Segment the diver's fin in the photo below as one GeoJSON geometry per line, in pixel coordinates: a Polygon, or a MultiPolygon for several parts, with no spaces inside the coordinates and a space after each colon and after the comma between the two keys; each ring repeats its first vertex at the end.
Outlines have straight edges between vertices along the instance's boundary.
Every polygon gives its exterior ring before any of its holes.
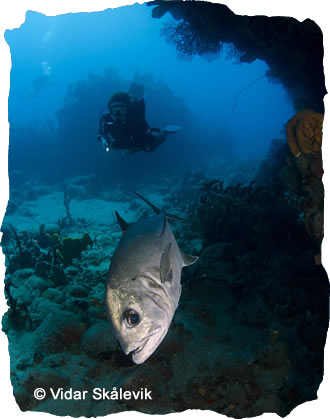
{"type": "Polygon", "coordinates": [[[184,265],[184,266],[188,266],[194,264],[199,258],[198,256],[194,256],[187,254],[181,250],[181,254],[183,259],[184,265]]]}
{"type": "Polygon", "coordinates": [[[122,232],[123,233],[125,233],[129,226],[129,224],[121,217],[117,211],[115,211],[116,219],[119,225],[122,232]]]}
{"type": "MultiPolygon", "coordinates": [[[[154,211],[158,216],[162,211],[139,193],[135,191],[133,191],[133,193],[149,205],[154,211]]],[[[183,221],[183,218],[180,217],[173,214],[167,213],[165,213],[165,216],[168,218],[180,221],[183,221]]]]}
{"type": "Polygon", "coordinates": [[[167,125],[164,129],[163,127],[163,131],[169,134],[173,134],[179,132],[183,128],[182,126],[174,125],[167,125]]]}
{"type": "Polygon", "coordinates": [[[151,133],[161,133],[162,130],[160,128],[152,127],[154,128],[150,128],[151,133]]]}

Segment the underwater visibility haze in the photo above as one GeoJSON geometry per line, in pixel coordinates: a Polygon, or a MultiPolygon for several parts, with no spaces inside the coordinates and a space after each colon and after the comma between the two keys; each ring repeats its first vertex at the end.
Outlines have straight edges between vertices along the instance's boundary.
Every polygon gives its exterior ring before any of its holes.
{"type": "Polygon", "coordinates": [[[322,135],[324,86],[322,32],[313,21],[298,22],[294,18],[237,16],[225,6],[204,2],[155,2],[99,12],[49,16],[29,11],[22,27],[5,32],[12,59],[9,111],[10,132],[9,159],[10,198],[2,225],[2,249],[6,257],[5,293],[9,309],[2,319],[2,329],[8,335],[13,392],[20,409],[65,415],[90,417],[129,410],[161,414],[192,409],[207,409],[238,418],[274,412],[283,417],[302,402],[315,399],[323,374],[323,352],[328,325],[328,279],[320,260],[323,231],[322,135]],[[139,397],[95,400],[93,388],[114,388],[129,392],[150,391],[153,399],[139,397]],[[59,389],[87,392],[89,396],[75,404],[52,395],[59,389]],[[44,400],[37,400],[32,392],[40,386],[47,391],[44,400]]]}
{"type": "Polygon", "coordinates": [[[270,82],[265,75],[268,68],[264,62],[257,60],[250,64],[234,64],[235,58],[229,59],[225,51],[211,61],[200,56],[192,57],[190,61],[180,59],[176,51],[160,33],[164,23],[151,17],[151,9],[144,5],[135,5],[102,12],[72,14],[49,17],[29,11],[21,28],[6,32],[6,39],[11,47],[12,58],[11,87],[9,103],[12,143],[10,154],[10,165],[33,174],[37,163],[38,173],[45,172],[43,176],[67,176],[71,167],[71,175],[97,173],[109,181],[131,180],[141,176],[141,165],[149,165],[147,173],[157,176],[161,173],[193,167],[216,155],[225,159],[233,152],[238,159],[262,158],[273,138],[279,138],[284,124],[295,112],[283,86],[270,82]],[[171,124],[184,125],[182,137],[174,137],[152,156],[140,155],[127,161],[116,154],[106,156],[94,141],[97,135],[99,114],[115,90],[128,90],[130,81],[138,80],[145,85],[146,117],[151,126],[161,127],[171,124]],[[22,147],[26,142],[20,131],[31,125],[37,130],[29,147],[22,147]],[[43,129],[51,138],[45,143],[43,129]],[[246,87],[264,75],[254,86],[246,87]],[[38,157],[34,151],[34,146],[39,150],[38,157]],[[61,138],[55,139],[57,133],[61,138]]]}

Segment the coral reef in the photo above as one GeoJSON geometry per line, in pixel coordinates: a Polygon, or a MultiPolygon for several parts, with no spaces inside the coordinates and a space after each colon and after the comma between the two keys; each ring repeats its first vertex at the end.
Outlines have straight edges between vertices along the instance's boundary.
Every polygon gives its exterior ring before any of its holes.
{"type": "Polygon", "coordinates": [[[291,182],[291,191],[298,195],[298,207],[304,213],[306,230],[319,243],[321,243],[323,236],[323,221],[324,217],[323,212],[324,190],[322,180],[323,171],[321,150],[322,138],[323,115],[310,110],[305,110],[296,114],[287,124],[287,141],[294,158],[288,159],[289,168],[293,173],[290,178],[291,182]]]}
{"type": "Polygon", "coordinates": [[[87,175],[83,176],[78,176],[70,179],[64,182],[64,192],[67,196],[67,199],[79,199],[79,200],[102,196],[103,186],[101,181],[98,176],[94,175],[87,175]]]}
{"type": "MultiPolygon", "coordinates": [[[[10,200],[1,230],[3,234],[1,246],[6,258],[5,292],[8,308],[2,319],[2,329],[7,334],[11,359],[11,379],[14,396],[21,410],[41,411],[61,416],[94,417],[130,410],[154,414],[166,414],[191,409],[211,410],[236,418],[250,417],[273,411],[283,418],[300,404],[317,398],[317,391],[323,376],[323,351],[329,323],[328,278],[321,264],[320,250],[323,234],[322,136],[324,84],[322,34],[318,26],[308,18],[303,23],[291,18],[256,16],[236,16],[227,6],[205,2],[157,1],[151,3],[153,17],[161,18],[168,10],[176,21],[164,25],[162,34],[185,60],[199,54],[211,59],[221,52],[241,64],[263,59],[270,70],[239,91],[234,100],[247,88],[263,78],[282,83],[294,100],[311,108],[296,114],[287,124],[287,138],[274,140],[265,159],[256,171],[255,162],[234,159],[235,141],[225,129],[214,126],[211,114],[203,123],[201,114],[193,115],[185,103],[163,82],[154,80],[152,74],[135,75],[135,82],[145,85],[149,125],[161,128],[170,123],[185,126],[176,140],[166,142],[167,152],[129,159],[119,154],[105,153],[97,146],[96,132],[103,105],[115,91],[128,90],[131,82],[120,78],[113,68],[71,84],[54,122],[48,121],[46,126],[22,127],[11,124],[10,166],[23,169],[10,172],[10,200]],[[187,253],[199,255],[200,261],[182,273],[182,296],[168,333],[152,356],[139,367],[122,351],[111,332],[104,301],[109,263],[122,232],[110,216],[116,210],[130,223],[148,215],[148,210],[127,191],[137,188],[141,193],[179,220],[169,220],[180,247],[187,253]],[[93,400],[93,388],[118,389],[129,391],[151,390],[153,400],[93,400]],[[50,398],[50,389],[68,394],[86,390],[88,397],[78,401],[50,398]],[[32,393],[38,387],[44,388],[47,394],[45,400],[37,400],[32,393]],[[20,144],[30,144],[32,136],[36,147],[24,148],[20,144]],[[148,167],[149,178],[140,167],[148,167]]],[[[208,110],[209,101],[202,97],[199,105],[208,110]]]]}
{"type": "MultiPolygon", "coordinates": [[[[39,411],[76,417],[102,415],[129,410],[158,414],[189,409],[208,409],[237,418],[259,415],[268,410],[285,417],[296,405],[315,398],[323,373],[322,354],[328,323],[328,283],[324,269],[312,260],[319,246],[307,233],[296,202],[282,185],[275,194],[272,188],[283,177],[278,166],[265,163],[257,181],[229,185],[221,179],[208,179],[200,169],[187,174],[181,184],[174,178],[166,177],[149,184],[142,194],[157,204],[164,202],[171,208],[175,202],[184,221],[171,223],[180,246],[189,253],[200,252],[200,261],[184,271],[182,279],[182,298],[166,338],[147,362],[137,367],[121,350],[111,334],[104,305],[105,283],[111,255],[120,236],[118,226],[105,224],[103,215],[97,222],[90,222],[88,230],[95,235],[94,240],[82,233],[79,223],[64,228],[70,230],[67,263],[63,263],[65,233],[52,219],[33,233],[24,233],[7,225],[5,253],[12,263],[7,266],[5,288],[9,309],[2,319],[2,327],[8,336],[11,359],[11,377],[15,398],[21,410],[39,411]],[[151,391],[152,400],[93,400],[91,395],[94,388],[104,388],[111,391],[113,387],[134,391],[146,388],[151,391]],[[49,394],[49,388],[89,392],[85,400],[54,400],[49,394]],[[30,252],[28,268],[19,263],[18,239],[22,251],[30,252]],[[33,397],[34,387],[46,388],[48,396],[40,402],[33,397]],[[73,258],[71,245],[80,249],[73,258]],[[259,182],[262,176],[271,178],[270,182],[259,182]],[[86,250],[81,250],[81,243],[87,244],[86,250]]],[[[113,190],[113,208],[121,207],[131,221],[145,214],[143,207],[137,200],[124,207],[122,192],[113,190]]],[[[278,151],[286,165],[284,143],[276,143],[269,156],[271,160],[278,151]]],[[[63,195],[59,192],[57,205],[63,212],[63,195]]],[[[106,201],[100,200],[100,207],[109,205],[111,197],[110,191],[106,201]]],[[[90,209],[92,200],[85,204],[90,209]]]]}
{"type": "Polygon", "coordinates": [[[323,99],[326,92],[323,68],[323,50],[322,33],[319,27],[309,19],[300,22],[293,18],[286,17],[242,16],[236,15],[225,5],[202,2],[189,2],[156,0],[147,4],[153,7],[152,16],[159,19],[168,11],[177,22],[175,24],[165,23],[163,34],[169,43],[174,44],[179,54],[184,57],[189,59],[196,54],[211,56],[225,49],[230,58],[235,58],[239,62],[251,62],[256,59],[260,59],[266,62],[270,69],[266,74],[272,80],[279,80],[290,93],[294,101],[309,103],[312,108],[320,112],[324,111],[323,99]],[[224,49],[226,44],[232,47],[224,49]]]}
{"type": "Polygon", "coordinates": [[[80,237],[74,237],[76,238],[69,237],[65,237],[61,238],[60,236],[56,235],[54,237],[58,244],[57,253],[58,251],[58,256],[65,266],[71,265],[73,258],[80,258],[81,252],[85,250],[94,243],[93,242],[88,232],[86,232],[80,237]]]}
{"type": "MultiPolygon", "coordinates": [[[[322,351],[327,328],[328,282],[324,269],[314,263],[314,254],[320,251],[319,244],[310,240],[300,219],[297,201],[292,200],[283,186],[280,194],[275,195],[272,189],[254,184],[224,188],[220,181],[210,180],[203,185],[200,205],[193,211],[194,229],[202,231],[204,247],[193,273],[194,280],[189,279],[185,284],[192,294],[207,299],[208,292],[199,284],[212,288],[218,299],[214,303],[216,307],[228,305],[223,310],[248,328],[268,331],[268,343],[261,349],[247,355],[247,362],[238,370],[242,373],[249,369],[248,375],[238,379],[239,386],[243,382],[249,385],[236,391],[234,382],[221,393],[221,381],[212,383],[213,392],[208,388],[198,388],[199,396],[207,395],[214,410],[220,395],[228,403],[217,411],[235,417],[259,415],[266,409],[283,416],[305,397],[304,384],[310,381],[299,366],[298,358],[305,355],[312,346],[308,336],[311,330],[303,332],[305,322],[309,322],[311,312],[316,335],[310,361],[322,379],[322,365],[317,360],[317,352],[322,351]],[[296,326],[296,333],[305,354],[296,356],[292,341],[287,328],[290,322],[296,326]],[[318,293],[318,303],[312,298],[318,293]],[[256,379],[247,378],[250,374],[256,379]],[[231,397],[231,390],[235,396],[231,397]]],[[[227,373],[226,380],[234,378],[237,363],[227,373]]],[[[213,307],[209,300],[206,307],[213,307]]],[[[215,311],[210,317],[215,319],[215,311]]],[[[221,330],[216,320],[217,330],[221,330]]]]}
{"type": "Polygon", "coordinates": [[[306,110],[299,112],[291,119],[287,122],[287,141],[292,153],[295,157],[299,157],[303,153],[307,155],[313,155],[318,153],[321,149],[322,137],[323,115],[310,110],[306,110]]]}

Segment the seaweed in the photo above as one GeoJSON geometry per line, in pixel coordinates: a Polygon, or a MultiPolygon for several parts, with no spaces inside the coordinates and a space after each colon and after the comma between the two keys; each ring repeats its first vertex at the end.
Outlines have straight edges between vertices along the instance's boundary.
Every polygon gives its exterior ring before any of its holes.
{"type": "Polygon", "coordinates": [[[211,180],[203,183],[199,205],[192,209],[193,228],[201,231],[205,247],[218,242],[236,242],[241,248],[258,249],[265,252],[275,248],[287,248],[291,243],[294,236],[304,237],[303,225],[299,217],[299,211],[286,194],[279,196],[269,187],[257,185],[254,180],[247,185],[237,184],[224,187],[220,180],[211,180]],[[293,232],[286,235],[286,229],[293,232]]]}
{"type": "Polygon", "coordinates": [[[41,255],[40,248],[38,244],[27,232],[23,231],[20,234],[12,224],[9,224],[14,239],[11,245],[9,244],[4,246],[2,243],[3,250],[7,260],[7,272],[12,273],[19,269],[34,268],[36,261],[41,255]]]}
{"type": "Polygon", "coordinates": [[[96,236],[93,241],[88,232],[84,233],[81,237],[61,237],[58,233],[52,234],[46,233],[45,224],[41,224],[39,228],[39,234],[35,237],[25,232],[18,233],[14,225],[9,224],[13,237],[12,242],[7,244],[1,243],[6,258],[7,268],[6,273],[11,274],[18,270],[28,268],[34,269],[39,272],[47,271],[47,277],[52,277],[55,270],[58,274],[60,268],[71,265],[74,258],[80,258],[81,252],[94,244],[96,240],[96,236]]]}

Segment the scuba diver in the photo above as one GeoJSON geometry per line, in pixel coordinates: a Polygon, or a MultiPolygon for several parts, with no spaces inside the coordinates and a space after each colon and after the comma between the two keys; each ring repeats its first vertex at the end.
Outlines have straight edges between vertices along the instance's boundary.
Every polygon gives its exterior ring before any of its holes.
{"type": "Polygon", "coordinates": [[[182,128],[178,126],[168,126],[162,130],[158,128],[150,128],[145,119],[145,103],[143,97],[143,86],[136,83],[133,83],[128,92],[118,92],[113,94],[108,103],[108,108],[109,112],[100,116],[100,123],[98,140],[102,142],[106,151],[113,149],[126,150],[129,155],[140,151],[151,152],[153,151],[166,140],[168,134],[177,132],[182,128]]]}

